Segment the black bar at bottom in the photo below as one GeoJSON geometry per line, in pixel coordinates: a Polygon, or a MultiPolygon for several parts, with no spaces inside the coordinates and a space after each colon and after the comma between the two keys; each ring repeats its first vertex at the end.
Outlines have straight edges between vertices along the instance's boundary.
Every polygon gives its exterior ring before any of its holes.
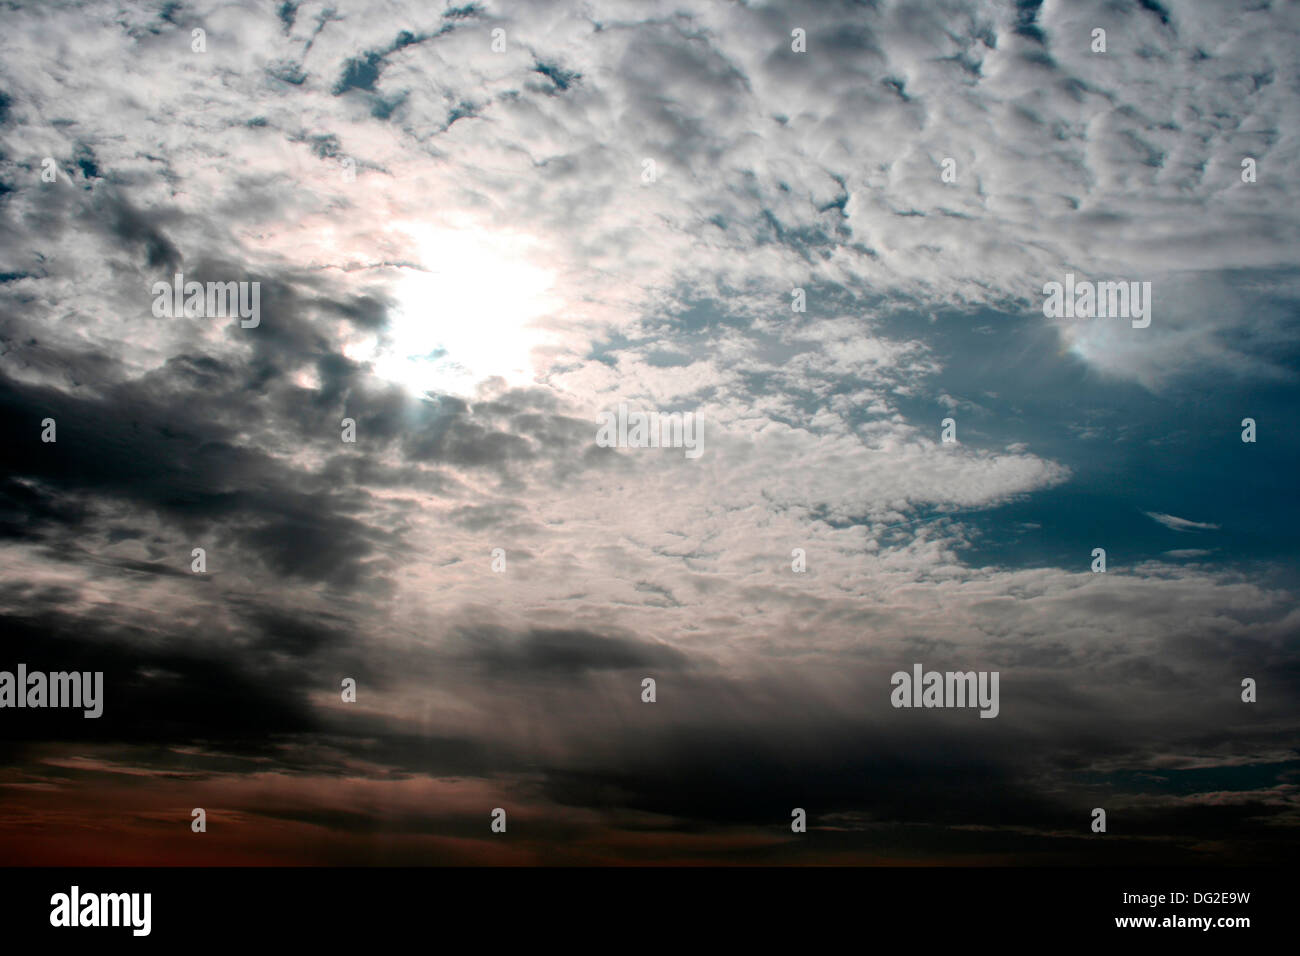
{"type": "MultiPolygon", "coordinates": [[[[900,938],[922,945],[941,940],[972,942],[1131,937],[1135,945],[1199,939],[1219,946],[1279,938],[1294,924],[1290,914],[1290,871],[1265,868],[1099,869],[853,868],[401,869],[233,868],[9,868],[0,870],[0,923],[7,941],[36,936],[95,945],[117,936],[132,944],[163,941],[379,941],[400,933],[459,948],[477,943],[583,941],[608,947],[682,944],[712,937],[731,946],[749,939],[766,947],[788,943],[806,949],[900,938]],[[105,906],[105,922],[119,909],[121,926],[51,926],[56,894],[68,895],[67,920],[74,885],[81,904],[100,894],[150,894],[148,937],[136,936],[129,915],[143,923],[143,913],[116,897],[105,906]],[[1124,920],[1153,920],[1146,925],[1116,925],[1124,920]]],[[[99,920],[97,898],[85,914],[99,920]]]]}

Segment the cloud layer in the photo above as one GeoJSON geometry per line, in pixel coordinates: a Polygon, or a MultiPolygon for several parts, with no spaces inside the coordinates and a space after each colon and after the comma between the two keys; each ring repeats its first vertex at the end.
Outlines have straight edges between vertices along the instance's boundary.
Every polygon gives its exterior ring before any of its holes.
{"type": "Polygon", "coordinates": [[[1297,818],[1296,512],[1292,503],[1297,298],[1297,11],[1292,5],[941,2],[937,3],[619,3],[18,5],[0,40],[0,623],[6,668],[104,670],[107,702],[98,722],[41,711],[0,711],[0,844],[15,862],[607,863],[612,862],[1172,862],[1282,859],[1294,849],[1297,818]],[[1001,715],[891,708],[889,677],[913,665],[1001,672],[1001,715]],[[1153,282],[1152,325],[1043,318],[1042,285],[1066,276],[1153,282]],[[705,452],[598,446],[596,419],[616,405],[699,415],[705,452]],[[179,273],[188,281],[260,283],[261,322],[154,314],[152,286],[179,273]],[[220,840],[186,842],[196,805],[220,840]],[[1102,853],[1088,823],[1100,805],[1112,820],[1102,853]],[[511,813],[508,839],[487,830],[492,807],[511,813]],[[790,833],[791,808],[808,809],[809,833],[790,833]],[[1258,442],[1241,441],[1243,418],[1259,421],[1258,442]],[[1259,682],[1258,703],[1241,702],[1245,677],[1259,682]]]}

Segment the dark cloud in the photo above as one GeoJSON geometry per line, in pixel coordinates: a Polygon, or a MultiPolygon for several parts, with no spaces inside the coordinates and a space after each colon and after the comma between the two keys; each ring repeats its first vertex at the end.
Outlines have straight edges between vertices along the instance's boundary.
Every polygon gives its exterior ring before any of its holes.
{"type": "Polygon", "coordinates": [[[604,635],[574,630],[534,630],[518,636],[499,631],[480,630],[462,635],[470,657],[491,671],[508,676],[515,680],[527,681],[530,677],[557,674],[577,675],[592,671],[654,668],[675,671],[686,667],[689,659],[681,652],[667,645],[651,644],[625,637],[604,635]]]}
{"type": "MultiPolygon", "coordinates": [[[[191,539],[234,538],[276,572],[352,587],[366,577],[362,563],[379,547],[395,543],[390,533],[371,528],[353,515],[366,507],[364,492],[336,492],[321,485],[303,487],[303,477],[260,450],[236,442],[237,425],[221,407],[222,394],[205,394],[204,387],[230,383],[231,368],[205,359],[181,357],[142,383],[111,388],[106,399],[79,398],[54,390],[0,381],[2,461],[7,472],[29,483],[24,487],[10,482],[10,494],[46,502],[33,519],[48,524],[58,513],[76,520],[94,499],[111,498],[162,517],[191,539]],[[42,419],[55,419],[57,442],[41,442],[42,419]],[[52,502],[65,501],[61,513],[52,502]]],[[[33,522],[13,517],[10,526],[34,530],[33,522]]]]}
{"type": "MultiPolygon", "coordinates": [[[[176,746],[201,742],[217,750],[232,748],[245,760],[272,753],[276,736],[306,733],[320,726],[307,703],[308,684],[264,654],[219,650],[219,644],[197,646],[178,632],[148,635],[147,642],[132,628],[109,629],[58,609],[59,595],[25,594],[25,613],[0,616],[0,640],[5,658],[3,669],[13,672],[18,663],[25,663],[29,671],[103,671],[103,714],[89,720],[79,711],[6,709],[0,732],[12,755],[37,742],[60,741],[71,743],[176,746]]],[[[200,618],[190,621],[190,629],[214,628],[215,620],[200,618]]]]}

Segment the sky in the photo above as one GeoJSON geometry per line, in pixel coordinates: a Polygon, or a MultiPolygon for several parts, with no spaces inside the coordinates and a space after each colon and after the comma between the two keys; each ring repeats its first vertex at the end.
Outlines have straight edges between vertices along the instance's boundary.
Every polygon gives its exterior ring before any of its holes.
{"type": "Polygon", "coordinates": [[[0,708],[0,861],[28,865],[1232,864],[1293,860],[1300,832],[1300,519],[1294,503],[1300,356],[1300,7],[1292,3],[1130,0],[375,2],[15,2],[0,18],[0,670],[103,672],[103,716],[66,709],[0,708]],[[893,706],[891,675],[914,668],[999,674],[1000,712],[893,706]],[[1150,323],[1046,315],[1045,284],[1076,280],[1150,283],[1150,323]],[[598,442],[599,421],[617,408],[695,417],[702,453],[598,442]],[[184,282],[258,284],[257,316],[174,313],[154,288],[184,282]]]}

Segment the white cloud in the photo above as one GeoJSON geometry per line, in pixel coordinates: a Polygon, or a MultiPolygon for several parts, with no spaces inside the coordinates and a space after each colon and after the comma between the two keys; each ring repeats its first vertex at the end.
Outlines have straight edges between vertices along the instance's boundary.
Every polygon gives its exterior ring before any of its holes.
{"type": "Polygon", "coordinates": [[[1172,530],[1185,532],[1207,530],[1218,530],[1220,526],[1212,523],[1198,522],[1167,514],[1156,512],[1146,512],[1147,516],[1164,526],[1172,530]]]}

